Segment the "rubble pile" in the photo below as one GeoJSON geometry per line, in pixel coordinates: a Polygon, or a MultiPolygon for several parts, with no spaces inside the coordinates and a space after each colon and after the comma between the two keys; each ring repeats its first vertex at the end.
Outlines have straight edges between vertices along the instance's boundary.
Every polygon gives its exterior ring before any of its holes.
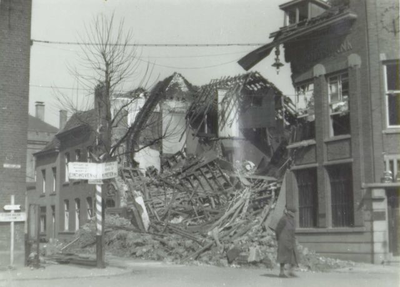
{"type": "MultiPolygon", "coordinates": [[[[106,251],[118,256],[124,256],[189,264],[209,264],[221,266],[237,265],[258,266],[273,268],[276,264],[276,243],[274,234],[268,227],[277,200],[280,183],[274,178],[250,175],[244,171],[221,169],[215,155],[208,155],[176,170],[153,176],[149,178],[129,170],[123,171],[122,176],[127,196],[127,219],[116,215],[107,214],[105,224],[105,239],[106,251]]],[[[324,258],[319,256],[305,248],[299,246],[301,266],[304,270],[323,271],[335,268],[348,266],[348,262],[324,258]]],[[[67,250],[82,253],[95,253],[96,232],[94,221],[83,226],[76,234],[76,243],[71,245],[67,250]]]]}

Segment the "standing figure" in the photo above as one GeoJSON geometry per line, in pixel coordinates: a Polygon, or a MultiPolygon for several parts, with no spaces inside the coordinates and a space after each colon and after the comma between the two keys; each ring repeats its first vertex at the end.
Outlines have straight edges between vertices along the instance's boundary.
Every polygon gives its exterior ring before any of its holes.
{"type": "Polygon", "coordinates": [[[280,272],[279,277],[286,278],[284,271],[285,264],[289,264],[290,266],[289,276],[293,277],[297,277],[293,271],[294,267],[298,265],[298,255],[296,247],[295,230],[295,221],[294,217],[296,210],[295,208],[286,208],[285,213],[280,220],[277,225],[275,231],[276,237],[278,244],[277,261],[280,265],[280,272]]]}

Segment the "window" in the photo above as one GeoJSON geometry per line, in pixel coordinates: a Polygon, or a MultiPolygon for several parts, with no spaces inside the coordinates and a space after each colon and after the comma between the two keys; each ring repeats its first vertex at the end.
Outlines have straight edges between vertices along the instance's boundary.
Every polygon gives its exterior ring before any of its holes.
{"type": "Polygon", "coordinates": [[[395,182],[399,182],[400,180],[400,155],[385,155],[385,162],[384,160],[385,167],[385,171],[389,171],[391,176],[391,181],[395,182]]]}
{"type": "Polygon", "coordinates": [[[317,169],[306,169],[304,170],[300,170],[296,172],[297,183],[298,187],[299,209],[299,227],[316,227],[317,225],[318,202],[317,181],[317,169]]]}
{"type": "Polygon", "coordinates": [[[314,84],[311,82],[308,83],[300,84],[296,86],[296,108],[299,115],[299,117],[312,116],[314,116],[314,84]]]}
{"type": "Polygon", "coordinates": [[[93,216],[93,202],[91,197],[87,197],[86,199],[87,211],[87,219],[90,220],[93,216]]]}
{"type": "Polygon", "coordinates": [[[41,171],[42,175],[42,193],[44,194],[46,191],[46,170],[43,170],[41,171]]]}
{"type": "Polygon", "coordinates": [[[349,103],[349,86],[348,73],[344,73],[335,75],[328,78],[329,109],[330,119],[330,136],[334,136],[350,134],[350,126],[349,103]]]}
{"type": "Polygon", "coordinates": [[[86,149],[87,153],[87,162],[92,162],[92,155],[91,155],[93,152],[93,148],[92,146],[88,146],[86,149]]]}
{"type": "Polygon", "coordinates": [[[65,156],[65,182],[69,182],[69,175],[68,175],[69,173],[68,164],[70,161],[70,155],[69,153],[65,153],[64,158],[65,156]]]}
{"type": "Polygon", "coordinates": [[[52,168],[53,181],[52,186],[52,192],[55,193],[56,191],[57,176],[56,172],[56,168],[54,168],[56,167],[52,168]]]}
{"type": "Polygon", "coordinates": [[[55,217],[56,219],[55,214],[55,205],[51,205],[52,219],[52,237],[55,238],[56,238],[56,225],[55,221],[56,223],[55,217]]]}
{"type": "Polygon", "coordinates": [[[81,151],[80,149],[76,149],[75,152],[75,160],[76,162],[80,162],[82,160],[81,151]]]}
{"type": "Polygon", "coordinates": [[[353,197],[353,193],[352,170],[351,165],[338,165],[338,166],[329,167],[328,171],[330,179],[331,193],[332,221],[332,227],[350,227],[354,225],[354,214],[353,197]]]}
{"type": "Polygon", "coordinates": [[[80,199],[75,199],[75,231],[79,230],[80,224],[80,199]]]}
{"type": "Polygon", "coordinates": [[[106,199],[106,207],[109,208],[114,208],[115,206],[115,200],[110,198],[106,199]]]}
{"type": "Polygon", "coordinates": [[[400,127],[400,73],[400,66],[398,61],[392,63],[386,64],[385,69],[385,91],[386,95],[387,115],[387,119],[388,127],[400,127]]]}
{"type": "Polygon", "coordinates": [[[46,207],[40,207],[40,233],[45,233],[46,231],[46,207]]]}
{"type": "Polygon", "coordinates": [[[69,209],[69,202],[68,200],[64,200],[64,230],[67,231],[69,230],[69,214],[70,216],[69,209]]]}

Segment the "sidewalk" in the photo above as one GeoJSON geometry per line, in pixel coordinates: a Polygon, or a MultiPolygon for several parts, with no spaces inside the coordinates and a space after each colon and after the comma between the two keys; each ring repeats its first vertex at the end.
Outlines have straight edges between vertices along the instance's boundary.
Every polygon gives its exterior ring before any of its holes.
{"type": "MultiPolygon", "coordinates": [[[[7,286],[7,282],[16,281],[43,280],[49,280],[73,278],[82,278],[105,277],[107,278],[132,273],[133,270],[145,270],[151,268],[165,268],[178,267],[182,265],[169,264],[162,262],[153,261],[135,260],[128,258],[122,258],[111,256],[107,256],[107,267],[104,269],[71,264],[45,264],[41,269],[32,269],[28,267],[18,267],[15,269],[0,269],[0,287],[7,286]]],[[[356,273],[361,274],[365,273],[374,274],[400,274],[400,265],[381,265],[363,264],[361,263],[349,268],[337,269],[327,273],[356,273]]]]}
{"type": "Polygon", "coordinates": [[[33,269],[29,267],[17,267],[14,269],[0,269],[0,287],[2,282],[7,281],[43,280],[48,280],[72,278],[81,278],[104,277],[118,276],[127,273],[131,272],[126,265],[119,264],[113,260],[113,262],[109,262],[106,268],[102,269],[94,267],[89,267],[81,265],[69,264],[44,264],[40,269],[33,269]]]}

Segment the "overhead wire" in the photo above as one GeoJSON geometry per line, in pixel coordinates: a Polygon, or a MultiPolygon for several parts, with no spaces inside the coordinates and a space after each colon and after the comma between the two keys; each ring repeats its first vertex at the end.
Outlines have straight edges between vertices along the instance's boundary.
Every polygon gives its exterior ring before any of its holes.
{"type": "MultiPolygon", "coordinates": [[[[236,43],[214,44],[207,43],[205,44],[190,44],[168,43],[127,43],[129,44],[121,43],[114,43],[110,45],[117,46],[122,46],[145,47],[219,47],[242,46],[260,46],[266,43],[236,43]]],[[[33,43],[58,44],[63,45],[79,45],[92,46],[101,45],[101,43],[83,42],[56,41],[46,40],[31,39],[32,44],[33,43]]]]}

